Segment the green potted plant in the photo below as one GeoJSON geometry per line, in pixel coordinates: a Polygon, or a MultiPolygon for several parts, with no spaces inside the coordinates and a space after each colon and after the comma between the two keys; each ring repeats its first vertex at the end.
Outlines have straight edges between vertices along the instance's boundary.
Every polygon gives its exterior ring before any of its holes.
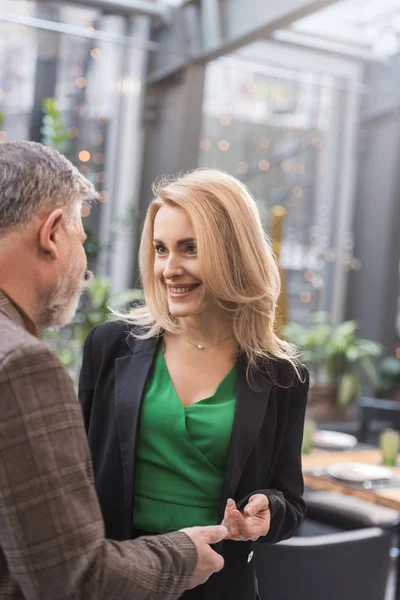
{"type": "Polygon", "coordinates": [[[309,411],[313,417],[319,420],[331,420],[345,418],[349,412],[348,408],[359,399],[361,395],[363,378],[370,385],[375,386],[378,378],[375,361],[382,351],[382,347],[375,342],[357,337],[357,323],[353,321],[346,321],[336,325],[332,324],[330,317],[327,313],[318,312],[312,316],[308,328],[295,323],[289,323],[283,330],[284,337],[299,347],[302,360],[310,370],[312,386],[310,390],[309,411]]]}
{"type": "Polygon", "coordinates": [[[375,393],[378,398],[393,400],[400,400],[400,358],[393,356],[385,356],[378,365],[378,379],[375,393]]]}
{"type": "Polygon", "coordinates": [[[56,100],[53,98],[47,98],[43,100],[42,106],[42,110],[44,114],[41,130],[42,136],[42,143],[47,146],[55,149],[64,154],[68,152],[70,136],[64,125],[59,109],[58,111],[56,100]]]}
{"type": "Polygon", "coordinates": [[[127,289],[117,294],[111,294],[111,282],[106,278],[99,277],[94,279],[87,291],[83,301],[82,306],[78,308],[75,319],[74,327],[75,331],[74,337],[83,342],[91,329],[94,326],[108,320],[111,310],[120,310],[135,302],[141,302],[143,299],[143,292],[139,289],[127,289]]]}

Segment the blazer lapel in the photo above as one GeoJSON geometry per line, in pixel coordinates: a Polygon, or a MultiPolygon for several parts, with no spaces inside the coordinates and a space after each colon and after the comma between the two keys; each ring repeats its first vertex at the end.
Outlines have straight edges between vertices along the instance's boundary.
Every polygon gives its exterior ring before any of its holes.
{"type": "Polygon", "coordinates": [[[227,498],[234,496],[247,461],[255,445],[261,429],[267,407],[272,385],[264,374],[257,372],[251,378],[251,388],[247,382],[246,375],[246,361],[239,357],[237,375],[237,382],[236,405],[227,461],[219,518],[220,522],[223,517],[227,498]]]}
{"type": "Polygon", "coordinates": [[[124,523],[127,538],[132,537],[133,523],[134,481],[134,466],[141,410],[146,384],[160,340],[156,337],[145,340],[139,340],[130,335],[126,338],[126,342],[133,353],[128,356],[116,359],[115,372],[115,403],[116,419],[123,471],[124,497],[124,523]]]}

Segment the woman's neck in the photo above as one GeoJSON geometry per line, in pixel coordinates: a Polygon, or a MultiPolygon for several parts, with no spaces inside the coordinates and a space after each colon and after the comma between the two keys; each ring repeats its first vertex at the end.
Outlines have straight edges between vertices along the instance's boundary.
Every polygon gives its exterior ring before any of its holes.
{"type": "Polygon", "coordinates": [[[203,313],[200,315],[194,315],[190,317],[182,317],[177,319],[177,325],[182,336],[194,344],[200,344],[204,346],[216,344],[228,338],[232,335],[232,321],[222,314],[203,313]]]}

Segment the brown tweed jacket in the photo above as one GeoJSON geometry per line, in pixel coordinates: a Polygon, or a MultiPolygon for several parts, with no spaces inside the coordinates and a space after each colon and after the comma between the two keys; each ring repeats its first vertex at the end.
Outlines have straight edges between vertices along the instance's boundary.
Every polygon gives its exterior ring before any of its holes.
{"type": "Polygon", "coordinates": [[[55,355],[34,334],[34,329],[27,327],[26,319],[0,291],[0,600],[107,600],[176,599],[186,589],[197,560],[195,545],[183,532],[119,543],[104,539],[103,522],[93,483],[92,468],[80,406],[75,395],[72,382],[55,355]]]}

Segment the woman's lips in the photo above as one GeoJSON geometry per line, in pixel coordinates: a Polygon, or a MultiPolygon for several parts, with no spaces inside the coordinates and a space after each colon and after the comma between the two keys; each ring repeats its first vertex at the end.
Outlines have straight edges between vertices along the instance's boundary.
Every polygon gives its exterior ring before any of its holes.
{"type": "Polygon", "coordinates": [[[169,295],[174,298],[181,298],[186,296],[197,288],[200,284],[190,284],[188,285],[170,286],[168,287],[169,295]]]}

